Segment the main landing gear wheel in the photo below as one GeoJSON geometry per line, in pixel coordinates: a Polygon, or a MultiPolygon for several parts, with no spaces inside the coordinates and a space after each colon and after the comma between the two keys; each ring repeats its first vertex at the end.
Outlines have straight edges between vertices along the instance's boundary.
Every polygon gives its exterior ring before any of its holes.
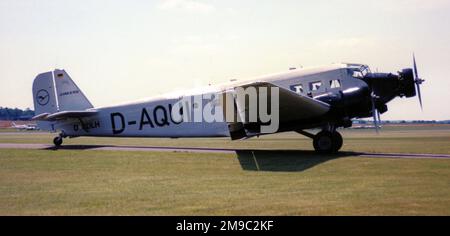
{"type": "Polygon", "coordinates": [[[338,132],[322,131],[320,132],[314,136],[313,143],[314,148],[317,152],[322,153],[335,153],[342,147],[343,141],[342,137],[338,132]]]}
{"type": "Polygon", "coordinates": [[[333,144],[333,152],[338,152],[341,148],[343,144],[343,139],[340,133],[335,131],[335,132],[332,133],[333,136],[332,137],[334,146],[333,144]]]}
{"type": "Polygon", "coordinates": [[[53,144],[54,142],[55,147],[60,147],[63,142],[63,138],[60,136],[55,137],[53,140],[53,144]]]}

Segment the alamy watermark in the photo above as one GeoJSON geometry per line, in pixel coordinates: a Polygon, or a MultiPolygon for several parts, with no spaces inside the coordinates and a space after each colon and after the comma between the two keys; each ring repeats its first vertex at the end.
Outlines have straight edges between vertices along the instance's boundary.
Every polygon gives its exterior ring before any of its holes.
{"type": "Polygon", "coordinates": [[[207,93],[199,95],[187,96],[180,98],[173,106],[171,113],[172,117],[175,122],[205,122],[209,123],[216,122],[225,122],[229,123],[240,122],[247,124],[253,123],[259,125],[261,133],[274,133],[278,131],[279,125],[279,88],[272,86],[250,86],[246,87],[238,87],[218,93],[207,93]]]}

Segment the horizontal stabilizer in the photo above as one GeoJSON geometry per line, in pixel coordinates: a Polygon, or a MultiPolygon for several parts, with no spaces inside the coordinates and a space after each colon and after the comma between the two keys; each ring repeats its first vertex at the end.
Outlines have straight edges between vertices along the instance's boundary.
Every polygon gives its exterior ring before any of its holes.
{"type": "Polygon", "coordinates": [[[51,113],[44,113],[37,115],[32,118],[32,120],[47,121],[52,121],[70,119],[74,119],[88,117],[96,115],[98,112],[94,110],[88,110],[84,111],[65,111],[49,114],[51,113]]]}

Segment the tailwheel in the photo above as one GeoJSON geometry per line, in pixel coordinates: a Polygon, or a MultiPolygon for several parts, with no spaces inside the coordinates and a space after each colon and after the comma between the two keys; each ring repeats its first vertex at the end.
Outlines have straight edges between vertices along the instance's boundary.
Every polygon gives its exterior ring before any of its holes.
{"type": "Polygon", "coordinates": [[[342,146],[343,142],[342,136],[337,132],[334,132],[326,131],[325,130],[318,133],[314,136],[313,143],[314,148],[316,152],[323,153],[334,153],[338,151],[342,146]]]}
{"type": "Polygon", "coordinates": [[[55,137],[53,140],[53,144],[54,142],[55,147],[60,147],[63,142],[63,138],[60,136],[55,137]]]}

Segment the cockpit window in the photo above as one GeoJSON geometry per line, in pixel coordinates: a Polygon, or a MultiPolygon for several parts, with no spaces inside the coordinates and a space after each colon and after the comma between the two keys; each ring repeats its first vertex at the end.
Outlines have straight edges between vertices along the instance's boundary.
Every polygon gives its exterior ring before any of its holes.
{"type": "Polygon", "coordinates": [[[371,72],[369,67],[364,65],[361,70],[363,75],[364,76],[371,72]]]}
{"type": "Polygon", "coordinates": [[[316,81],[312,82],[308,85],[310,85],[310,90],[312,91],[316,91],[321,87],[322,83],[321,81],[316,81]]]}
{"type": "Polygon", "coordinates": [[[347,71],[348,69],[349,74],[353,77],[358,78],[362,78],[366,76],[367,74],[371,72],[369,67],[366,65],[351,64],[350,66],[349,64],[347,71]]]}
{"type": "Polygon", "coordinates": [[[358,70],[354,70],[352,74],[353,77],[358,78],[363,78],[364,77],[362,72],[358,70]]]}

